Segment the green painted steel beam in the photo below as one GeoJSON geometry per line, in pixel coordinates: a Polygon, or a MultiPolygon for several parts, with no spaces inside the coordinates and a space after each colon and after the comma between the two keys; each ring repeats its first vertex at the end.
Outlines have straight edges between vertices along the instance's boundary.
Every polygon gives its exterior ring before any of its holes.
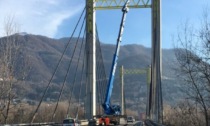
{"type": "MultiPolygon", "coordinates": [[[[95,8],[96,10],[100,10],[115,9],[123,9],[121,8],[125,5],[123,4],[128,0],[95,0],[96,4],[95,8]]],[[[130,0],[129,6],[127,7],[132,8],[151,8],[151,1],[153,0],[130,0]]]]}
{"type": "Polygon", "coordinates": [[[124,74],[143,74],[147,73],[147,70],[149,69],[124,69],[124,74]]]}

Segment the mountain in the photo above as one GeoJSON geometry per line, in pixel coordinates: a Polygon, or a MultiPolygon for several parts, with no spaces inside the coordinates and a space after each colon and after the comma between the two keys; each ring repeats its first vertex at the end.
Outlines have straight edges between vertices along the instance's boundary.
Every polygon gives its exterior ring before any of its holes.
{"type": "MultiPolygon", "coordinates": [[[[47,85],[53,73],[67,43],[69,38],[54,39],[39,35],[23,34],[20,35],[16,34],[19,43],[23,43],[26,50],[25,52],[30,61],[29,63],[30,69],[27,77],[25,83],[21,86],[16,86],[17,90],[22,93],[21,96],[37,100],[41,97],[42,93],[47,85]]],[[[123,65],[125,69],[144,69],[148,67],[151,63],[151,48],[143,47],[145,46],[134,44],[129,45],[125,45],[121,46],[117,70],[113,92],[113,101],[118,102],[120,92],[119,87],[120,89],[119,70],[119,66],[123,65]]],[[[163,97],[164,103],[172,104],[181,98],[182,98],[182,94],[180,90],[182,81],[177,81],[176,74],[172,69],[173,69],[175,57],[173,49],[162,49],[163,56],[162,60],[163,66],[163,78],[162,82],[163,92],[163,97]]],[[[137,101],[145,103],[146,95],[147,91],[146,76],[145,74],[139,75],[125,75],[125,91],[127,102],[131,103],[137,101]]],[[[71,55],[73,50],[75,46],[76,38],[73,38],[68,49],[66,54],[64,56],[52,82],[52,86],[50,87],[48,92],[47,97],[55,98],[59,91],[67,70],[68,63],[71,59],[71,55]]],[[[102,54],[106,72],[107,77],[108,77],[115,47],[115,45],[109,44],[101,43],[102,54]]],[[[76,68],[76,58],[72,59],[72,68],[76,68]]],[[[67,78],[67,83],[71,83],[74,77],[72,74],[71,76],[67,78]]],[[[64,90],[65,97],[67,97],[70,90],[67,85],[65,92],[64,90]]],[[[77,58],[79,54],[79,50],[76,50],[76,56],[77,58]]],[[[133,106],[128,104],[128,108],[133,106]]],[[[82,39],[79,39],[81,45],[82,39]]],[[[79,69],[81,72],[81,65],[79,69]]],[[[78,82],[77,87],[79,87],[78,82]]],[[[75,89],[79,91],[78,88],[75,89]]],[[[70,72],[73,73],[73,71],[70,72]]]]}

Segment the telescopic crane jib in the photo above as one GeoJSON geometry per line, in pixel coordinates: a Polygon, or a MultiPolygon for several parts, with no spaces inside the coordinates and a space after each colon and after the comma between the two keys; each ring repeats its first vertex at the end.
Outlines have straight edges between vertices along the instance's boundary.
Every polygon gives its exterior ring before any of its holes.
{"type": "Polygon", "coordinates": [[[114,79],[115,77],[115,73],[117,65],[118,58],[119,54],[120,46],[122,40],[122,36],[124,28],[126,17],[127,12],[129,11],[128,6],[128,5],[130,1],[128,0],[127,0],[125,4],[122,9],[123,14],[122,17],[121,21],[120,28],[117,40],[117,43],[115,51],[113,58],[110,74],[109,79],[108,85],[105,98],[103,105],[102,104],[105,114],[108,115],[120,115],[121,113],[121,107],[118,105],[111,105],[110,101],[112,92],[114,79]]]}

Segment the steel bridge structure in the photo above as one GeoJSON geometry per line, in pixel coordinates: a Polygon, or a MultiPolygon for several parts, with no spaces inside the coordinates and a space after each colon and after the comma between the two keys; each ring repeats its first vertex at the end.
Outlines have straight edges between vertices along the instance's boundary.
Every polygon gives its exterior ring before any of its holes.
{"type": "MultiPolygon", "coordinates": [[[[97,100],[101,105],[102,100],[105,95],[104,91],[106,87],[107,81],[105,68],[104,66],[100,42],[96,26],[96,11],[100,11],[114,9],[122,9],[125,3],[128,3],[128,0],[86,0],[86,5],[76,25],[70,38],[66,45],[50,79],[41,97],[36,109],[31,117],[31,123],[25,124],[17,124],[20,125],[55,125],[54,121],[56,118],[56,114],[59,103],[61,101],[62,95],[65,89],[66,83],[69,83],[69,89],[68,106],[66,116],[68,118],[75,113],[75,119],[78,119],[79,108],[81,108],[80,103],[84,102],[84,119],[91,119],[97,115],[97,100]],[[54,106],[54,111],[51,111],[52,115],[48,123],[36,123],[41,120],[35,118],[41,115],[39,109],[49,89],[58,70],[60,65],[64,59],[66,55],[70,55],[68,63],[66,67],[66,73],[63,77],[62,84],[60,85],[59,92],[56,103],[54,106]],[[75,30],[79,30],[79,34],[75,42],[71,43],[74,47],[70,49],[70,42],[72,42],[75,30]],[[78,95],[77,99],[73,100],[79,103],[75,105],[72,104],[71,105],[74,93],[78,95]],[[78,88],[77,93],[75,90],[75,83],[78,83],[78,88]],[[81,28],[77,29],[77,27],[81,22],[81,28]],[[76,112],[70,112],[73,107],[76,112]],[[68,79],[69,73],[73,75],[68,79]],[[76,65],[72,65],[74,61],[76,65]],[[82,91],[83,87],[86,88],[82,91]],[[82,17],[84,18],[82,22],[82,17]]],[[[162,64],[161,37],[161,0],[130,0],[129,9],[138,9],[151,8],[151,29],[152,33],[151,34],[151,43],[152,47],[151,56],[151,62],[149,69],[145,69],[143,70],[137,69],[133,72],[137,74],[143,73],[147,73],[149,78],[147,82],[148,84],[148,99],[146,107],[146,111],[147,119],[145,122],[149,126],[154,124],[156,126],[163,123],[163,114],[162,91],[161,84],[162,64]]],[[[131,72],[125,69],[124,74],[131,72]]],[[[125,102],[122,96],[121,103],[125,102]]],[[[122,85],[121,92],[124,90],[122,85]]],[[[100,114],[100,105],[98,108],[100,114]]],[[[123,76],[121,79],[123,80],[123,76]]]]}
{"type": "MultiPolygon", "coordinates": [[[[139,9],[150,8],[151,10],[151,24],[152,28],[151,39],[152,48],[151,57],[152,57],[151,62],[151,80],[149,88],[149,92],[147,110],[147,115],[148,119],[158,123],[162,124],[163,116],[162,90],[161,87],[162,64],[161,38],[161,0],[130,0],[129,8],[134,9],[139,9]]],[[[86,108],[86,117],[88,118],[92,118],[95,114],[96,116],[96,33],[95,29],[96,19],[96,11],[100,10],[117,9],[121,9],[124,4],[127,0],[86,0],[86,39],[87,45],[86,43],[87,66],[88,90],[86,108]]]]}

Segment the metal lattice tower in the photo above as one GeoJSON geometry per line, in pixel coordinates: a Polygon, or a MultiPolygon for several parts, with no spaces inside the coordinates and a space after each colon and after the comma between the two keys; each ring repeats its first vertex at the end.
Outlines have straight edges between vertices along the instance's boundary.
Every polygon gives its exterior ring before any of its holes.
{"type": "MultiPolygon", "coordinates": [[[[161,84],[162,66],[162,62],[161,39],[161,0],[130,0],[130,3],[129,8],[151,8],[152,18],[151,17],[152,23],[152,36],[151,34],[152,40],[152,52],[151,75],[151,81],[149,93],[149,99],[147,109],[148,110],[147,117],[151,120],[160,123],[162,123],[162,93],[161,84]]],[[[124,4],[127,0],[86,0],[86,24],[87,30],[86,30],[87,52],[87,62],[88,70],[87,74],[88,82],[88,90],[87,95],[88,99],[86,105],[87,105],[86,110],[86,116],[87,118],[91,118],[95,115],[96,115],[96,83],[96,69],[95,65],[96,59],[96,50],[95,27],[95,11],[98,10],[117,9],[121,9],[124,4]]]]}

